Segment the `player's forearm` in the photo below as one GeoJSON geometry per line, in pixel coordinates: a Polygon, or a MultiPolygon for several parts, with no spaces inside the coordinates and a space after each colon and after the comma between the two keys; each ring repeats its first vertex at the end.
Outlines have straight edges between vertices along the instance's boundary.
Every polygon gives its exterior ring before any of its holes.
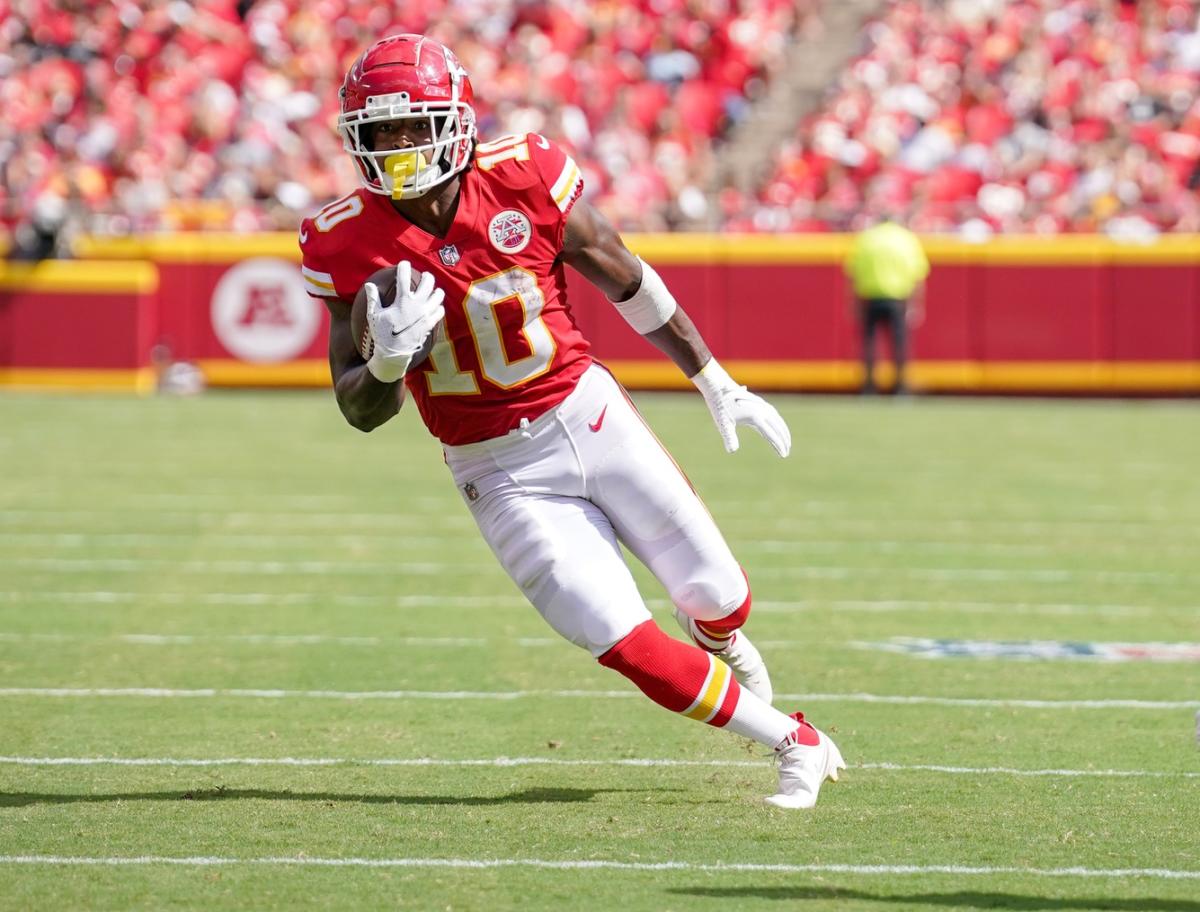
{"type": "Polygon", "coordinates": [[[403,399],[403,381],[384,383],[375,378],[364,364],[347,369],[341,373],[335,384],[335,396],[341,411],[349,424],[361,431],[368,432],[377,428],[399,412],[403,399]]]}
{"type": "Polygon", "coordinates": [[[610,296],[610,302],[630,326],[670,358],[688,378],[693,378],[711,359],[711,353],[691,319],[679,305],[657,272],[648,264],[639,259],[634,261],[640,268],[636,290],[617,298],[610,296]]]}
{"type": "Polygon", "coordinates": [[[644,337],[670,358],[688,378],[694,377],[712,357],[711,353],[696,327],[682,308],[677,308],[669,320],[657,329],[645,334],[644,337]]]}

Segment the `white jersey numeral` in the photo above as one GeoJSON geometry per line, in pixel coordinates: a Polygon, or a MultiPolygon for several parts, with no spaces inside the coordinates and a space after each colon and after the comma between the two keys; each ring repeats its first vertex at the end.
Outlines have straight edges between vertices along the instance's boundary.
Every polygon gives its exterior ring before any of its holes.
{"type": "Polygon", "coordinates": [[[497,164],[508,160],[525,161],[529,159],[530,155],[527,139],[524,135],[516,134],[510,134],[488,143],[480,143],[476,148],[476,164],[482,171],[491,171],[497,164]]]}
{"type": "Polygon", "coordinates": [[[444,323],[436,329],[437,337],[429,355],[434,370],[426,374],[428,391],[431,396],[444,395],[474,395],[480,392],[474,372],[461,370],[452,343],[444,336],[444,323]]]}
{"type": "Polygon", "coordinates": [[[313,220],[315,227],[321,232],[327,232],[341,222],[360,215],[364,210],[363,201],[356,195],[350,195],[334,202],[323,208],[313,220]]]}
{"type": "Polygon", "coordinates": [[[541,315],[545,300],[533,273],[520,267],[514,267],[495,275],[473,282],[466,293],[465,308],[479,355],[482,373],[488,381],[504,389],[513,388],[545,372],[549,367],[556,352],[556,343],[541,315]],[[518,331],[524,342],[514,338],[515,345],[507,346],[497,310],[502,306],[520,306],[523,318],[518,331]],[[511,357],[511,348],[528,349],[528,354],[511,357]]]}
{"type": "MultiPolygon", "coordinates": [[[[513,389],[546,372],[552,364],[557,348],[553,335],[542,317],[545,299],[533,273],[520,267],[515,267],[473,282],[468,288],[464,303],[464,309],[483,378],[501,389],[513,389]],[[521,320],[501,319],[501,313],[512,315],[518,307],[521,320]]],[[[435,369],[427,374],[429,393],[433,395],[478,393],[479,389],[473,371],[461,371],[451,343],[440,337],[431,350],[430,359],[435,369]]]]}

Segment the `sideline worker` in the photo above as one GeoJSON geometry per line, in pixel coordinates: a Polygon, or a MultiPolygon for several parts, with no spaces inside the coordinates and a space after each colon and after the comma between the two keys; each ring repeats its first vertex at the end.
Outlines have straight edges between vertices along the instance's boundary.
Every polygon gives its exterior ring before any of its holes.
{"type": "Polygon", "coordinates": [[[874,375],[876,330],[883,322],[889,325],[896,372],[894,393],[906,393],[905,368],[908,348],[907,327],[919,325],[924,316],[924,282],[931,267],[917,237],[901,225],[887,219],[857,235],[846,260],[845,272],[849,279],[857,315],[862,323],[863,394],[878,393],[874,375]]]}

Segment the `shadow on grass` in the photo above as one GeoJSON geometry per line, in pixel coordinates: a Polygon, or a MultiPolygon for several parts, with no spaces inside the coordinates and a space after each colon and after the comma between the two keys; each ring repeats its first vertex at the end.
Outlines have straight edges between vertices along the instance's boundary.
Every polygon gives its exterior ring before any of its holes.
{"type": "Polygon", "coordinates": [[[862,900],[880,903],[897,903],[909,907],[923,906],[1010,910],[1095,910],[1113,912],[1200,912],[1200,901],[1165,899],[1146,897],[1123,899],[1092,897],[1053,898],[998,892],[976,891],[962,891],[947,893],[875,893],[851,889],[799,886],[798,887],[697,887],[669,889],[670,893],[735,901],[750,898],[796,901],[862,900]]]}
{"type": "Polygon", "coordinates": [[[184,800],[207,801],[250,800],[299,801],[354,804],[439,805],[483,806],[513,804],[572,803],[586,802],[601,794],[633,792],[668,791],[657,787],[653,789],[613,789],[533,788],[496,796],[396,795],[352,794],[340,793],[276,791],[253,789],[217,788],[182,791],[78,794],[0,793],[0,807],[20,807],[42,804],[103,803],[129,801],[173,801],[184,800]]]}

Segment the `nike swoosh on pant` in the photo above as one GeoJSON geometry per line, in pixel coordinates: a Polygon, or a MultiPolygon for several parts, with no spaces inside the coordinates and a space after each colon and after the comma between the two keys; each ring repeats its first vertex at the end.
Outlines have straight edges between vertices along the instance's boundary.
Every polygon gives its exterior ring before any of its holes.
{"type": "Polygon", "coordinates": [[[588,427],[593,432],[597,432],[601,429],[605,416],[607,410],[607,406],[605,406],[595,423],[589,423],[588,427]]]}

